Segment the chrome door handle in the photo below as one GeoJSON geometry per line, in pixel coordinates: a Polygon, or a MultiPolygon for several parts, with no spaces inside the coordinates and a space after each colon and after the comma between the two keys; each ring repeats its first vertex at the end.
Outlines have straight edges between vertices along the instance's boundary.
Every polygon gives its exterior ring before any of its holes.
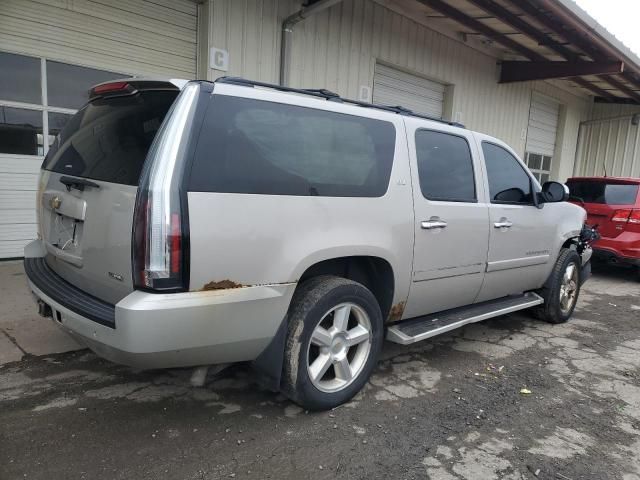
{"type": "Polygon", "coordinates": [[[446,228],[448,223],[437,218],[432,218],[428,221],[422,221],[421,224],[421,228],[424,229],[439,229],[446,228]]]}
{"type": "Polygon", "coordinates": [[[513,225],[513,223],[505,219],[501,219],[499,222],[495,222],[494,225],[495,228],[511,228],[513,225]]]}

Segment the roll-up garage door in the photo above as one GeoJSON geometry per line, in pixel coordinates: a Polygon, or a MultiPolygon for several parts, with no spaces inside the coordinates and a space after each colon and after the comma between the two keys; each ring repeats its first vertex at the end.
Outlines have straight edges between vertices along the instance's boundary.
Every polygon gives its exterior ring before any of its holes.
{"type": "Polygon", "coordinates": [[[373,94],[373,103],[383,105],[402,106],[416,112],[438,118],[443,118],[443,107],[445,95],[445,85],[380,64],[376,64],[374,75],[373,94]]]}
{"type": "Polygon", "coordinates": [[[549,180],[551,174],[553,158],[556,144],[559,117],[560,105],[551,99],[534,93],[532,97],[529,118],[526,146],[526,160],[527,164],[537,178],[542,182],[549,180]]]}
{"type": "Polygon", "coordinates": [[[50,143],[74,112],[86,101],[88,88],[93,84],[125,76],[153,76],[191,79],[196,77],[197,25],[197,3],[190,0],[0,0],[0,258],[22,257],[24,245],[36,236],[35,200],[39,167],[50,143]]]}

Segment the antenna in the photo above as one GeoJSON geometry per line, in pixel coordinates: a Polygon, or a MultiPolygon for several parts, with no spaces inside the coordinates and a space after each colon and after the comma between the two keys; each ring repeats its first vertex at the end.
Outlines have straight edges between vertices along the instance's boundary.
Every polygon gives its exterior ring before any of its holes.
{"type": "Polygon", "coordinates": [[[607,177],[606,162],[607,161],[603,162],[604,177],[606,178],[607,177]]]}

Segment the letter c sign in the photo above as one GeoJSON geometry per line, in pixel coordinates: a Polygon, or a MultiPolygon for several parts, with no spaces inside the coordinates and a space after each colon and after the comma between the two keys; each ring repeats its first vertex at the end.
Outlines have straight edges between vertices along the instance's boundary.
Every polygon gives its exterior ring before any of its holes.
{"type": "Polygon", "coordinates": [[[223,71],[228,71],[229,57],[228,51],[212,47],[211,46],[210,53],[210,68],[223,71]]]}

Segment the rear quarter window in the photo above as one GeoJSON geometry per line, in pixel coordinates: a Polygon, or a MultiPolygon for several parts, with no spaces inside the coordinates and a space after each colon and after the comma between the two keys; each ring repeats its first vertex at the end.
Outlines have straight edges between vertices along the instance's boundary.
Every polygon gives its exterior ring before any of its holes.
{"type": "Polygon", "coordinates": [[[395,148],[395,127],[389,122],[309,108],[228,96],[214,95],[211,100],[198,142],[189,182],[189,191],[279,195],[355,197],[382,197],[387,190],[395,148]]]}
{"type": "Polygon", "coordinates": [[[614,205],[634,205],[636,202],[639,186],[632,184],[608,183],[605,181],[569,181],[568,186],[570,190],[570,195],[587,203],[614,205]]]}

